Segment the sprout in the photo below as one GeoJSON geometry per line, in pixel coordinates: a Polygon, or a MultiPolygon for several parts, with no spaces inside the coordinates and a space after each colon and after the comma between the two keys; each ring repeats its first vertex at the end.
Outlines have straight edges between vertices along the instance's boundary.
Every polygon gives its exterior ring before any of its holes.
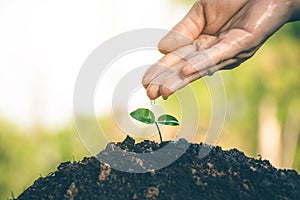
{"type": "Polygon", "coordinates": [[[161,143],[162,141],[162,137],[161,132],[157,123],[170,126],[178,126],[179,124],[178,120],[173,116],[166,114],[161,115],[157,120],[155,120],[155,116],[153,112],[151,110],[144,108],[140,108],[130,113],[130,116],[138,121],[142,122],[146,124],[155,124],[158,130],[158,131],[160,138],[161,143]]]}

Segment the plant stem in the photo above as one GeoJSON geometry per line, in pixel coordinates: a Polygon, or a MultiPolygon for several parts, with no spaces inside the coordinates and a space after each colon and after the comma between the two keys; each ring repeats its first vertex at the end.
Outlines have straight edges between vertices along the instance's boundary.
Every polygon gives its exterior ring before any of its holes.
{"type": "Polygon", "coordinates": [[[155,124],[158,130],[160,138],[161,144],[162,142],[162,138],[161,131],[160,130],[157,122],[155,122],[155,124]]]}

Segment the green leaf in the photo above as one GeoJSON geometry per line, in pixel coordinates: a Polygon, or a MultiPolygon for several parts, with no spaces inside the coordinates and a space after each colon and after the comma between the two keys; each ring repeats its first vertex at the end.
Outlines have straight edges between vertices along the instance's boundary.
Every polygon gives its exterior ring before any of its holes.
{"type": "Polygon", "coordinates": [[[152,111],[148,109],[144,108],[140,108],[130,113],[130,116],[135,119],[141,122],[148,124],[153,124],[155,121],[155,117],[152,111]]]}
{"type": "Polygon", "coordinates": [[[178,120],[174,117],[170,115],[166,114],[163,115],[162,115],[158,118],[157,122],[164,125],[176,126],[180,125],[179,124],[178,120]]]}

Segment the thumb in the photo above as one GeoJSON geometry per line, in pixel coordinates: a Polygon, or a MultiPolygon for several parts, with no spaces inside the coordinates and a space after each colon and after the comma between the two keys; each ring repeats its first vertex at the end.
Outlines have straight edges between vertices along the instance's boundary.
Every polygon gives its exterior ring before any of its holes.
{"type": "Polygon", "coordinates": [[[205,24],[205,20],[204,15],[203,8],[201,4],[201,1],[197,1],[192,7],[190,11],[187,14],[178,24],[174,26],[170,32],[165,36],[162,39],[159,43],[158,46],[159,51],[165,54],[188,44],[190,44],[199,36],[202,31],[205,24]]]}

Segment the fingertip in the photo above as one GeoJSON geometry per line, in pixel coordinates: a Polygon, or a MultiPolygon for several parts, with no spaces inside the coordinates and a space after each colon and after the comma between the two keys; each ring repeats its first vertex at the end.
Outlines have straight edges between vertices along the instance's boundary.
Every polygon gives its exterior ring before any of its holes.
{"type": "Polygon", "coordinates": [[[149,85],[150,84],[142,84],[145,90],[146,89],[147,89],[149,85]]]}
{"type": "Polygon", "coordinates": [[[143,77],[142,82],[143,87],[146,89],[147,89],[150,83],[149,79],[148,81],[146,77],[143,77]]]}
{"type": "Polygon", "coordinates": [[[159,90],[159,86],[155,84],[150,84],[147,88],[147,96],[152,100],[154,100],[160,96],[159,90]]]}
{"type": "Polygon", "coordinates": [[[185,66],[181,69],[181,74],[185,77],[187,77],[191,75],[191,74],[195,72],[195,68],[191,65],[189,64],[185,66]]]}
{"type": "Polygon", "coordinates": [[[151,82],[155,77],[160,70],[158,67],[158,70],[155,64],[149,67],[145,73],[142,78],[142,84],[145,89],[147,89],[151,82]]]}
{"type": "Polygon", "coordinates": [[[169,53],[171,52],[164,49],[158,48],[159,52],[165,55],[169,53]]]}
{"type": "MultiPolygon", "coordinates": [[[[162,58],[157,62],[153,64],[147,69],[142,78],[142,85],[146,88],[150,85],[155,78],[157,78],[161,73],[170,68],[166,65],[167,64],[161,61],[161,60],[165,58],[167,56],[165,56],[162,58]]],[[[171,62],[175,62],[172,59],[171,62]]],[[[170,61],[164,61],[166,62],[170,62],[170,61]]]]}
{"type": "Polygon", "coordinates": [[[163,86],[161,86],[159,90],[160,94],[161,94],[163,99],[166,100],[167,100],[170,95],[174,93],[175,92],[170,89],[170,88],[163,86]]]}
{"type": "Polygon", "coordinates": [[[170,47],[168,50],[168,44],[169,43],[165,42],[165,37],[159,42],[158,46],[158,50],[163,54],[169,54],[167,53],[171,52],[171,51],[170,47]]]}

